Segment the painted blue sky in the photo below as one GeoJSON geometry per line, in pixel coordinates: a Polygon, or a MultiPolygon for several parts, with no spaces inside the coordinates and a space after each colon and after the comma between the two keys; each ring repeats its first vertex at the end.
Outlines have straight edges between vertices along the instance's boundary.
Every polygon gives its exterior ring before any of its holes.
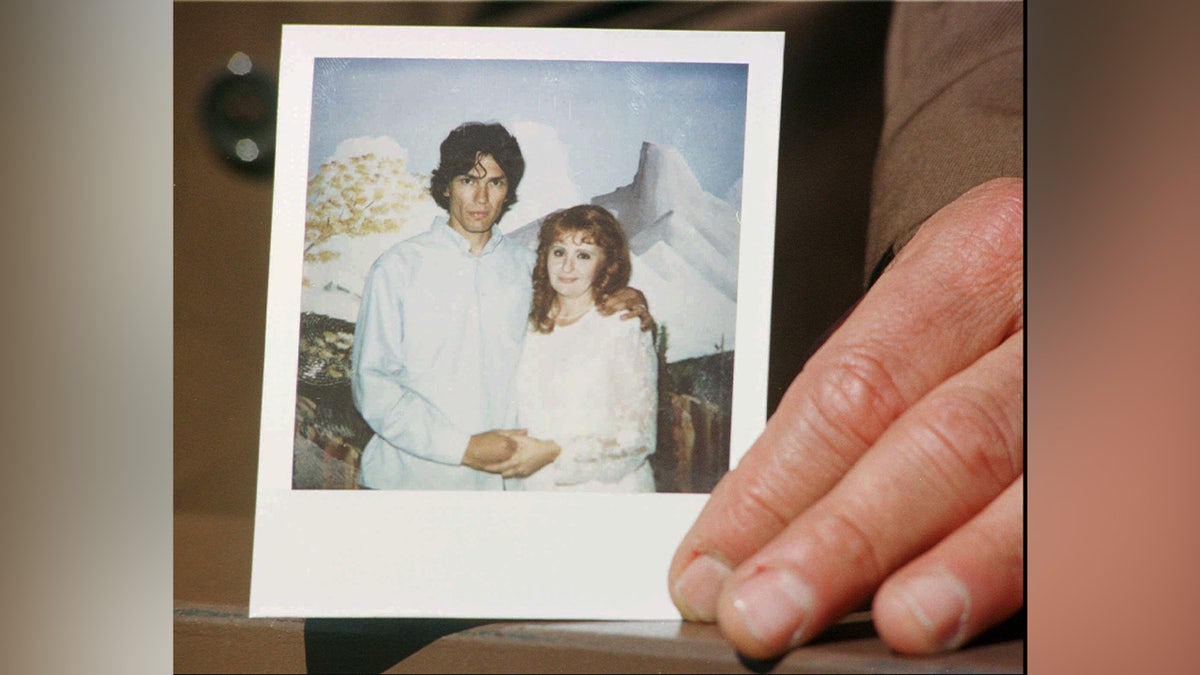
{"type": "MultiPolygon", "coordinates": [[[[644,140],[672,146],[680,151],[706,190],[722,198],[741,177],[745,135],[747,67],[743,64],[639,63],[585,61],[319,58],[315,60],[309,166],[309,176],[348,139],[367,137],[394,149],[396,144],[407,153],[410,170],[428,174],[437,164],[439,143],[452,128],[465,121],[499,121],[517,136],[527,160],[527,176],[520,188],[521,203],[533,214],[579,202],[629,183],[636,172],[640,147],[644,140]]],[[[505,221],[506,230],[527,221],[515,211],[505,221]]]]}

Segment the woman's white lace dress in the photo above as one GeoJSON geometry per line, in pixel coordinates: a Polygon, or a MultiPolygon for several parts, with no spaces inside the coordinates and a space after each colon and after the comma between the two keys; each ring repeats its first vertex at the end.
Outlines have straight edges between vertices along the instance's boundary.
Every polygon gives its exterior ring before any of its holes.
{"type": "Polygon", "coordinates": [[[563,450],[557,459],[527,479],[508,481],[511,488],[530,490],[567,490],[617,492],[652,492],[656,489],[648,458],[655,451],[657,403],[657,363],[652,333],[641,330],[638,319],[621,320],[617,315],[603,316],[593,308],[574,324],[556,327],[549,335],[531,331],[526,336],[516,374],[519,423],[532,437],[556,441],[563,450]]]}

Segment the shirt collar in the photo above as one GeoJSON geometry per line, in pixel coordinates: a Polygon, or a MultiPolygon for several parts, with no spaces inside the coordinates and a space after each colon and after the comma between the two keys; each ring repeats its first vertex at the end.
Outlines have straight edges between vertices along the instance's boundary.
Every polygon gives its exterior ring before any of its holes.
{"type": "MultiPolygon", "coordinates": [[[[470,255],[470,244],[467,239],[452,229],[449,225],[449,217],[445,215],[435,216],[432,228],[444,238],[453,244],[457,249],[466,254],[470,255]]],[[[487,255],[494,251],[504,237],[498,225],[493,225],[491,236],[481,252],[480,257],[487,255]]]]}

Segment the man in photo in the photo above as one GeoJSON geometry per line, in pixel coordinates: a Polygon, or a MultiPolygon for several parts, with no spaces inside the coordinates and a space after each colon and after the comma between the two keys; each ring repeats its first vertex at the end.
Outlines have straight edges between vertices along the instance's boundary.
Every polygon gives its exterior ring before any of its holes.
{"type": "MultiPolygon", "coordinates": [[[[495,468],[530,439],[515,428],[517,418],[514,374],[525,336],[532,295],[531,274],[536,256],[532,250],[505,237],[495,226],[517,199],[517,189],[526,167],[518,142],[501,124],[471,122],[454,129],[441,144],[439,166],[432,173],[430,193],[448,215],[436,217],[429,231],[398,243],[378,257],[367,277],[355,331],[352,389],[357,408],[374,433],[361,458],[360,485],[375,489],[503,490],[505,481],[495,468]]],[[[652,326],[642,294],[631,290],[614,297],[606,312],[625,311],[652,326]]]]}

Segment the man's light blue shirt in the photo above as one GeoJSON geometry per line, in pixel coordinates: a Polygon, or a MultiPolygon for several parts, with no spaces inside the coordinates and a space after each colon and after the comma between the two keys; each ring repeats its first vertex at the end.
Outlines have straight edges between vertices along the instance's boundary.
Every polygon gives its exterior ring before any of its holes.
{"type": "Polygon", "coordinates": [[[368,274],[355,331],[352,389],[359,410],[375,434],[365,448],[361,463],[361,484],[378,489],[503,490],[503,478],[460,465],[470,435],[490,430],[514,428],[517,420],[514,375],[524,337],[532,295],[531,273],[536,255],[528,248],[504,237],[497,227],[479,256],[470,253],[468,240],[450,228],[446,216],[440,216],[429,231],[396,244],[379,257],[368,274]]]}

